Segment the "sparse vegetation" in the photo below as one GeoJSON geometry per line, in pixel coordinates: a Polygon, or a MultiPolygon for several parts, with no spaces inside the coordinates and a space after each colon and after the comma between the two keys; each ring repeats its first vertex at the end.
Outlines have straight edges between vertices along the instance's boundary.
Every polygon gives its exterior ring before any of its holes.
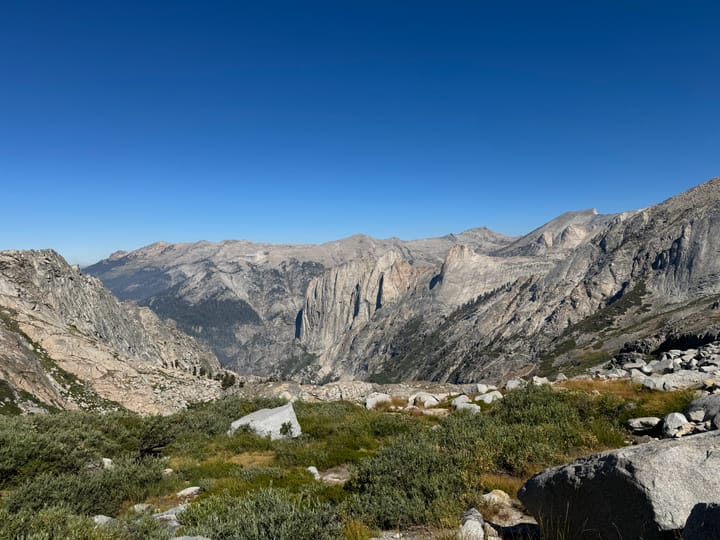
{"type": "Polygon", "coordinates": [[[168,538],[155,522],[141,519],[125,509],[136,502],[149,502],[162,509],[179,504],[176,492],[192,484],[203,488],[201,496],[179,518],[184,534],[200,534],[215,538],[369,538],[372,530],[420,525],[439,528],[456,527],[463,511],[471,506],[482,507],[482,493],[499,487],[513,495],[526,478],[541,468],[566,461],[576,455],[624,444],[623,422],[629,415],[660,414],[683,407],[691,395],[687,392],[664,393],[643,391],[626,383],[566,382],[560,390],[538,387],[512,392],[480,414],[453,414],[443,419],[388,411],[371,411],[347,402],[294,404],[304,434],[297,438],[273,441],[242,429],[230,438],[225,433],[230,422],[254,410],[282,404],[277,400],[244,401],[234,397],[195,406],[168,417],[142,417],[126,412],[107,413],[67,412],[41,416],[0,417],[0,528],[0,539],[19,537],[113,539],[168,538]],[[350,479],[345,486],[320,483],[306,470],[311,464],[323,471],[335,467],[351,468],[350,479]],[[100,513],[119,518],[112,527],[95,528],[88,517],[100,513]],[[103,456],[115,460],[112,469],[102,468],[103,456]],[[161,473],[167,466],[175,470],[170,477],[161,473]]]}

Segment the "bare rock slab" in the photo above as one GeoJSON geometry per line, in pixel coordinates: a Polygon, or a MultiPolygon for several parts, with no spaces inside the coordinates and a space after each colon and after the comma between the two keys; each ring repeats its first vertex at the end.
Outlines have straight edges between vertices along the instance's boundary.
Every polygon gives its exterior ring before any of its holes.
{"type": "Polygon", "coordinates": [[[292,438],[298,437],[302,433],[292,403],[280,407],[269,409],[261,409],[232,422],[227,434],[231,436],[244,425],[253,431],[262,436],[269,436],[271,439],[292,438]]]}
{"type": "Polygon", "coordinates": [[[547,469],[528,480],[518,493],[521,502],[543,524],[544,534],[551,538],[557,538],[569,531],[571,538],[617,540],[636,538],[647,540],[659,540],[668,537],[669,532],[682,530],[695,504],[716,499],[720,489],[720,476],[716,472],[720,466],[720,432],[709,433],[673,440],[663,440],[584,457],[568,465],[547,469]]]}

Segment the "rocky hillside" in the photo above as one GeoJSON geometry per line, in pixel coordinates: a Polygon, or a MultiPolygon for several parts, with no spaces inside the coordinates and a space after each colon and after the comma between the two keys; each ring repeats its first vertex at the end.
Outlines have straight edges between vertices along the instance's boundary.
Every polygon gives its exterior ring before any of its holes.
{"type": "Polygon", "coordinates": [[[118,301],[98,280],[68,265],[56,252],[44,251],[0,251],[0,406],[29,410],[56,408],[110,408],[119,404],[131,410],[146,413],[169,413],[191,401],[208,399],[219,395],[219,383],[209,379],[222,369],[212,352],[158,317],[149,309],[118,301]]]}
{"type": "Polygon", "coordinates": [[[713,324],[719,321],[720,279],[720,179],[714,179],[667,201],[645,209],[614,215],[599,215],[593,210],[565,214],[521,238],[507,238],[482,228],[441,238],[408,242],[357,237],[318,246],[277,246],[239,242],[152,245],[131,253],[118,253],[88,269],[120,297],[144,304],[214,348],[222,362],[245,372],[311,381],[363,379],[381,382],[415,379],[460,382],[482,379],[496,380],[538,371],[571,370],[599,363],[622,351],[659,352],[692,341],[714,340],[713,324]]]}

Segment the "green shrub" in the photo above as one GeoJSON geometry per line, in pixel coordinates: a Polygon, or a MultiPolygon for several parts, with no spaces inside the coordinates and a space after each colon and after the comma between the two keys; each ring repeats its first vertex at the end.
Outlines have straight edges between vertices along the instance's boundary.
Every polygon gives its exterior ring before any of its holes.
{"type": "Polygon", "coordinates": [[[26,510],[37,510],[61,505],[78,514],[87,515],[101,514],[114,515],[119,511],[123,502],[143,500],[152,494],[156,494],[161,483],[164,464],[159,460],[146,460],[139,462],[125,460],[116,463],[111,470],[85,470],[78,473],[53,474],[43,473],[28,481],[10,493],[4,501],[8,510],[15,512],[26,510]]]}
{"type": "Polygon", "coordinates": [[[370,525],[385,528],[399,528],[421,524],[440,524],[449,516],[457,516],[461,512],[459,496],[463,491],[462,471],[456,467],[449,455],[438,448],[428,436],[411,437],[404,436],[381,450],[378,455],[359,463],[345,489],[353,495],[347,504],[348,511],[354,517],[370,525]]]}
{"type": "Polygon", "coordinates": [[[208,497],[191,506],[179,515],[179,520],[183,524],[182,533],[188,535],[204,535],[216,540],[335,540],[341,536],[342,521],[331,505],[313,500],[302,499],[298,496],[279,489],[263,489],[241,497],[222,495],[208,497]]]}
{"type": "Polygon", "coordinates": [[[45,509],[39,512],[31,512],[11,513],[0,508],[0,540],[13,540],[22,539],[45,540],[63,539],[72,540],[109,540],[115,538],[109,530],[96,529],[92,519],[72,514],[68,509],[59,507],[45,509]]]}
{"type": "Polygon", "coordinates": [[[101,527],[97,527],[91,518],[84,516],[78,516],[66,507],[59,506],[43,509],[39,511],[24,511],[12,513],[0,508],[0,540],[16,540],[20,539],[45,540],[167,540],[170,535],[157,521],[147,516],[116,521],[112,524],[101,527]]]}

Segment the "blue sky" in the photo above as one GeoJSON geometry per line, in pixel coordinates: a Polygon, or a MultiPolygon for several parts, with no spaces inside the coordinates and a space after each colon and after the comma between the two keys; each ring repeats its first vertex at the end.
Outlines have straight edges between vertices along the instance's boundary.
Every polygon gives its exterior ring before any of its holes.
{"type": "Polygon", "coordinates": [[[0,198],[3,218],[0,249],[55,248],[73,262],[90,263],[118,249],[133,249],[152,242],[239,239],[279,242],[320,242],[362,232],[373,236],[411,238],[440,235],[483,225],[508,234],[521,234],[568,210],[595,207],[605,214],[649,205],[720,174],[720,3],[713,1],[646,0],[549,2],[504,0],[491,1],[226,1],[50,2],[5,0],[0,15],[0,198]]]}

